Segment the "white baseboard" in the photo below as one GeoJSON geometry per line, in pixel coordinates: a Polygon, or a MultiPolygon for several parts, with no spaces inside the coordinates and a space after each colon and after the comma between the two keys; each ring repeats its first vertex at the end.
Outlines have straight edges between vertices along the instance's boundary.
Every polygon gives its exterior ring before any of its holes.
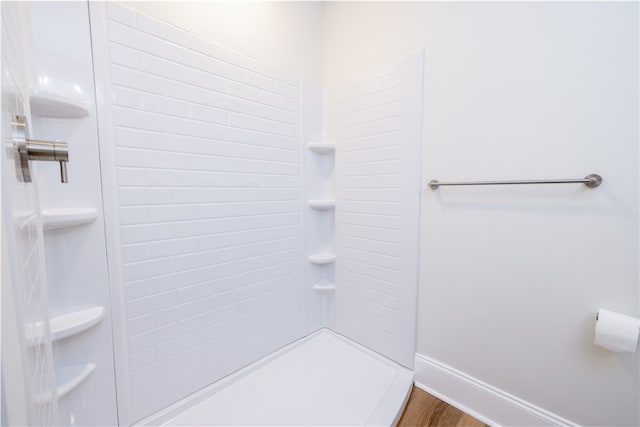
{"type": "Polygon", "coordinates": [[[565,425],[572,426],[576,424],[476,379],[428,357],[416,353],[415,374],[415,385],[433,395],[485,423],[494,426],[530,426],[565,425]]]}

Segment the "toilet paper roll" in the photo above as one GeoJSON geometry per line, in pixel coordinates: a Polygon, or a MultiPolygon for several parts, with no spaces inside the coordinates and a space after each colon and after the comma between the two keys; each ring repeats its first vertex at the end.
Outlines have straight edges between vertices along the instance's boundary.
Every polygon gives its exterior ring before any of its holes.
{"type": "Polygon", "coordinates": [[[635,352],[637,346],[640,329],[640,319],[606,310],[604,309],[599,309],[596,323],[594,344],[602,347],[613,352],[635,352]]]}

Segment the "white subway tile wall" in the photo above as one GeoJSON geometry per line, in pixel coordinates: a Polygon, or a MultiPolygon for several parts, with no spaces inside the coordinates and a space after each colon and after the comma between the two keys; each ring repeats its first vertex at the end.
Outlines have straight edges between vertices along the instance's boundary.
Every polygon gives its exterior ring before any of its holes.
{"type": "Polygon", "coordinates": [[[139,420],[296,339],[303,334],[302,292],[301,203],[300,85],[298,77],[273,70],[255,60],[227,50],[180,29],[139,14],[111,2],[108,8],[115,141],[118,175],[124,280],[133,418],[139,420]]]}
{"type": "Polygon", "coordinates": [[[418,257],[420,178],[420,136],[423,56],[420,52],[368,71],[337,88],[336,194],[336,240],[337,326],[340,333],[412,369],[415,352],[415,322],[418,257]]]}

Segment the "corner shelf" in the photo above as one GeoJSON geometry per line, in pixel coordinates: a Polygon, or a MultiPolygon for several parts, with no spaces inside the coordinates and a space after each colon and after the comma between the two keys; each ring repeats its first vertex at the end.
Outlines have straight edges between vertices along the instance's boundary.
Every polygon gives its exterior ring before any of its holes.
{"type": "Polygon", "coordinates": [[[336,201],[332,199],[326,199],[324,200],[309,200],[308,202],[308,206],[316,210],[330,210],[335,208],[336,201]]]}
{"type": "Polygon", "coordinates": [[[335,291],[336,288],[334,283],[326,279],[322,279],[314,284],[312,288],[313,290],[323,292],[331,291],[335,291]]]}
{"type": "MultiPolygon", "coordinates": [[[[77,334],[90,328],[100,322],[104,315],[104,307],[100,306],[93,307],[69,311],[51,318],[49,322],[50,327],[51,341],[55,341],[77,334]]],[[[28,345],[32,346],[36,344],[35,340],[42,332],[42,323],[26,324],[25,333],[28,345]]]]}
{"type": "Polygon", "coordinates": [[[49,230],[76,226],[90,223],[96,220],[97,214],[96,208],[61,208],[59,209],[48,209],[41,212],[44,230],[49,230]]]}
{"type": "Polygon", "coordinates": [[[56,369],[55,378],[57,398],[60,398],[69,393],[84,381],[95,371],[97,364],[92,363],[81,365],[75,365],[56,369]]]}
{"type": "Polygon", "coordinates": [[[332,253],[320,253],[311,256],[310,255],[308,259],[312,264],[321,265],[334,263],[336,259],[336,255],[332,253]]]}
{"type": "Polygon", "coordinates": [[[335,150],[335,144],[333,143],[308,143],[308,148],[312,151],[316,153],[323,154],[333,153],[335,150]]]}
{"type": "Polygon", "coordinates": [[[88,103],[83,99],[71,97],[53,92],[38,90],[33,90],[29,97],[31,112],[32,115],[40,117],[59,118],[83,118],[89,115],[88,103]]]}
{"type": "MultiPolygon", "coordinates": [[[[97,366],[95,363],[87,363],[89,364],[78,365],[74,365],[56,369],[55,372],[55,391],[57,399],[61,398],[69,393],[83,382],[93,373],[97,366]]],[[[52,397],[50,392],[34,396],[34,401],[38,404],[44,404],[50,402],[52,397]]]]}
{"type": "Polygon", "coordinates": [[[52,318],[50,321],[50,327],[53,342],[79,333],[90,328],[100,322],[104,315],[104,307],[100,306],[98,306],[70,312],[52,318]]]}

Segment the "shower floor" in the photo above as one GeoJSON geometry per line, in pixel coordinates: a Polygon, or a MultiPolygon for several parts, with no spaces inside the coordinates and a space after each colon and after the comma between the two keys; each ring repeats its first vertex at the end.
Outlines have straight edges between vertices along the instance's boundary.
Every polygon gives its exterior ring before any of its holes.
{"type": "Polygon", "coordinates": [[[200,425],[224,425],[265,426],[270,425],[323,426],[394,425],[402,413],[413,383],[413,372],[329,330],[321,330],[288,346],[217,383],[143,421],[141,425],[187,426],[200,425]]]}

